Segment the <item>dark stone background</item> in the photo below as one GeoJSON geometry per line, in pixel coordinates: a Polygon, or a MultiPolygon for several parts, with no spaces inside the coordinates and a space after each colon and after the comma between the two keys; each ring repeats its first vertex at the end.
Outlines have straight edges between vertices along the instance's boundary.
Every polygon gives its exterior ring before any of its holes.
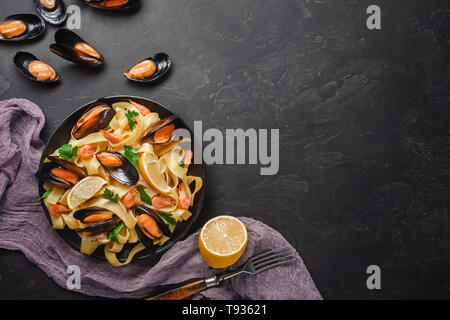
{"type": "MultiPolygon", "coordinates": [[[[357,298],[450,298],[450,241],[449,50],[449,0],[402,0],[352,1],[330,0],[240,0],[226,1],[189,0],[145,1],[140,10],[133,13],[108,13],[82,5],[81,1],[65,1],[69,4],[78,3],[82,9],[82,30],[78,32],[104,53],[108,64],[100,70],[85,70],[61,59],[47,50],[56,28],[50,27],[42,39],[28,43],[0,43],[0,99],[19,97],[31,99],[43,108],[48,121],[41,137],[45,140],[66,115],[87,102],[103,96],[119,94],[138,95],[161,102],[192,124],[194,120],[203,120],[203,128],[280,128],[280,174],[260,177],[258,165],[213,165],[208,168],[207,200],[196,228],[215,215],[225,213],[259,219],[281,232],[299,251],[324,297],[330,299],[357,298]],[[159,51],[167,52],[175,62],[173,72],[165,81],[155,86],[136,85],[123,78],[122,72],[140,59],[159,51]],[[12,63],[14,52],[27,49],[54,66],[62,77],[62,83],[57,88],[33,84],[16,71],[12,63]],[[382,30],[370,31],[366,28],[366,7],[371,4],[380,5],[382,12],[382,30]],[[380,265],[382,272],[382,290],[369,291],[366,287],[366,267],[372,264],[380,265]]],[[[0,250],[0,298],[83,298],[82,295],[60,288],[20,253],[0,250]]],[[[34,11],[32,1],[1,0],[0,16],[34,11]]]]}

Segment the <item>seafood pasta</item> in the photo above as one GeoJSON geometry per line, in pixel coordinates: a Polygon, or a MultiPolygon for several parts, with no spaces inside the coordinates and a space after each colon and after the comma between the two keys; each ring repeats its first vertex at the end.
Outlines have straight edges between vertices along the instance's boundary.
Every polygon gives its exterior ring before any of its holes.
{"type": "Polygon", "coordinates": [[[66,227],[76,231],[81,238],[81,252],[90,255],[100,246],[104,246],[105,256],[112,265],[117,266],[128,264],[136,253],[144,249],[151,250],[163,244],[170,239],[174,230],[179,222],[189,219],[191,215],[189,208],[193,204],[196,193],[201,189],[203,181],[200,177],[187,175],[193,153],[189,150],[184,150],[180,145],[188,139],[174,140],[175,115],[161,120],[158,114],[131,100],[110,105],[100,100],[91,105],[74,126],[69,141],[47,157],[38,176],[46,192],[42,195],[55,229],[62,229],[66,227]],[[119,261],[116,254],[122,251],[125,244],[134,244],[125,261],[119,261]]]}

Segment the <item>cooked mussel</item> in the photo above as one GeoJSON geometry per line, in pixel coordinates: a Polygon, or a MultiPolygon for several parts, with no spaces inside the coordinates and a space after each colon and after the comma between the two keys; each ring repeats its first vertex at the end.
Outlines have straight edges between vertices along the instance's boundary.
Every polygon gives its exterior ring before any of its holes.
{"type": "Polygon", "coordinates": [[[36,15],[30,14],[16,14],[8,17],[1,22],[0,23],[0,40],[9,41],[18,41],[32,39],[37,37],[43,34],[46,29],[46,25],[43,19],[42,19],[36,15]]]}
{"type": "Polygon", "coordinates": [[[101,101],[97,101],[90,106],[83,114],[78,121],[74,127],[72,134],[75,139],[80,139],[94,132],[96,132],[106,127],[114,116],[115,112],[113,108],[105,102],[101,101]]]}
{"type": "Polygon", "coordinates": [[[153,144],[164,144],[172,141],[173,137],[173,133],[175,129],[175,125],[172,123],[178,116],[174,114],[153,124],[144,132],[142,140],[148,143],[153,144]]]}
{"type": "Polygon", "coordinates": [[[120,222],[120,218],[114,216],[110,219],[101,221],[89,224],[89,225],[77,231],[82,232],[88,232],[94,234],[102,232],[106,232],[111,230],[115,228],[120,222]]]}
{"type": "Polygon", "coordinates": [[[50,45],[50,49],[52,52],[69,61],[80,64],[92,67],[97,67],[103,65],[104,61],[104,57],[92,46],[75,33],[67,29],[59,29],[55,34],[55,43],[50,45]]]}
{"type": "Polygon", "coordinates": [[[140,4],[140,0],[85,0],[85,2],[89,5],[93,7],[104,9],[116,10],[121,9],[119,10],[126,9],[131,9],[136,7],[140,4]]]}
{"type": "Polygon", "coordinates": [[[87,176],[87,172],[82,168],[78,167],[77,165],[60,158],[53,156],[46,157],[52,162],[48,163],[45,163],[40,172],[36,175],[42,182],[46,182],[51,184],[60,186],[65,188],[69,188],[76,184],[79,180],[87,176]]]}
{"type": "Polygon", "coordinates": [[[67,17],[66,8],[63,0],[34,0],[37,10],[43,19],[50,23],[50,24],[57,25],[64,23],[67,17]]]}
{"type": "Polygon", "coordinates": [[[125,156],[118,152],[110,151],[101,151],[96,154],[97,159],[105,170],[117,181],[125,185],[130,186],[136,185],[139,179],[139,174],[136,169],[125,156]]]}
{"type": "Polygon", "coordinates": [[[157,53],[152,56],[141,61],[124,73],[124,76],[130,80],[134,81],[143,82],[151,82],[156,80],[160,78],[166,74],[170,69],[172,64],[171,60],[167,54],[163,53],[157,53]]]}
{"type": "Polygon", "coordinates": [[[158,214],[154,212],[149,208],[143,205],[139,205],[132,208],[133,212],[137,218],[137,223],[135,229],[141,242],[142,242],[147,249],[153,249],[153,240],[158,240],[164,235],[171,237],[172,233],[166,224],[158,214]]]}
{"type": "Polygon", "coordinates": [[[47,64],[41,61],[36,57],[30,53],[26,52],[18,52],[14,58],[14,63],[21,73],[31,80],[41,82],[55,82],[59,80],[59,78],[54,68],[47,64]]]}
{"type": "Polygon", "coordinates": [[[88,174],[86,170],[86,169],[80,167],[73,163],[61,158],[53,156],[47,156],[48,159],[52,162],[65,169],[70,171],[74,173],[81,179],[87,176],[88,174]]]}
{"type": "Polygon", "coordinates": [[[73,215],[74,218],[79,220],[83,223],[87,224],[88,223],[95,223],[112,219],[114,217],[114,213],[113,212],[103,208],[97,207],[89,207],[91,208],[87,208],[80,210],[76,211],[73,215]]]}

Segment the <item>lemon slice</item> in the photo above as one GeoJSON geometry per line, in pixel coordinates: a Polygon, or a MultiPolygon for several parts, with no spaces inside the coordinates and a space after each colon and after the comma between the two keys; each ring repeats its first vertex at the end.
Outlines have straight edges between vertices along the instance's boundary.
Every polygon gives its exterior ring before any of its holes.
{"type": "Polygon", "coordinates": [[[161,172],[158,161],[156,161],[154,156],[150,153],[142,152],[139,157],[139,165],[140,171],[145,180],[158,191],[165,194],[169,193],[172,189],[167,183],[161,172]]]}
{"type": "Polygon", "coordinates": [[[67,197],[67,203],[70,209],[74,209],[95,195],[107,182],[107,181],[99,177],[95,176],[88,176],[81,180],[75,185],[71,189],[67,197]]]}
{"type": "Polygon", "coordinates": [[[199,237],[199,249],[204,259],[211,268],[225,268],[235,263],[241,256],[245,250],[248,238],[246,227],[241,221],[234,217],[226,215],[222,215],[209,220],[202,228],[199,237]]]}

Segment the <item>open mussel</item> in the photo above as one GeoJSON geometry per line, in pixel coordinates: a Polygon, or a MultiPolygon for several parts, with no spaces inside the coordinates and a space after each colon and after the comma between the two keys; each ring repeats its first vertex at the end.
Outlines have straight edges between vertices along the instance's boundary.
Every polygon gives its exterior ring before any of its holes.
{"type": "Polygon", "coordinates": [[[175,129],[175,125],[172,123],[178,116],[174,114],[153,124],[144,132],[142,140],[148,143],[153,144],[164,144],[172,141],[173,137],[173,133],[175,129]]]}
{"type": "Polygon", "coordinates": [[[46,29],[46,25],[43,19],[42,19],[36,15],[30,14],[17,14],[8,17],[1,22],[0,23],[0,40],[9,41],[18,41],[32,39],[38,37],[44,33],[46,29]]]}
{"type": "Polygon", "coordinates": [[[103,208],[97,207],[89,207],[91,208],[87,208],[80,210],[77,211],[73,214],[74,218],[75,218],[86,224],[91,223],[95,223],[112,219],[114,217],[114,213],[113,212],[103,208]]]}
{"type": "Polygon", "coordinates": [[[140,0],[85,0],[86,3],[91,6],[96,8],[114,10],[132,9],[140,5],[140,0]]]}
{"type": "Polygon", "coordinates": [[[137,223],[135,229],[141,241],[147,249],[151,249],[153,246],[153,240],[161,239],[163,235],[170,237],[172,236],[172,233],[167,225],[160,216],[149,208],[143,205],[139,205],[132,208],[133,212],[137,219],[137,223]]]}
{"type": "Polygon", "coordinates": [[[14,58],[14,63],[21,73],[31,80],[41,82],[58,82],[59,78],[54,68],[47,64],[41,61],[36,57],[30,53],[26,52],[18,52],[14,58]]]}
{"type": "Polygon", "coordinates": [[[80,167],[75,164],[58,157],[52,156],[46,157],[52,162],[48,163],[45,163],[40,171],[37,175],[40,180],[48,183],[66,188],[69,188],[76,184],[78,181],[87,176],[86,170],[80,167]]]}
{"type": "MultiPolygon", "coordinates": [[[[82,232],[88,232],[92,234],[100,233],[109,231],[115,228],[121,221],[117,216],[113,215],[112,218],[104,220],[100,220],[95,222],[90,223],[89,225],[77,231],[82,232]]],[[[74,216],[75,218],[75,213],[74,216]]]]}
{"type": "Polygon", "coordinates": [[[171,60],[167,54],[163,53],[157,53],[152,56],[141,61],[124,73],[124,76],[130,80],[134,81],[143,82],[152,82],[160,78],[166,74],[170,69],[172,64],[171,60]]]}
{"type": "Polygon", "coordinates": [[[50,45],[50,49],[52,52],[69,61],[80,64],[92,67],[97,67],[103,65],[104,61],[104,57],[92,46],[72,31],[65,29],[59,29],[55,34],[55,43],[50,45]]]}
{"type": "Polygon", "coordinates": [[[106,127],[114,116],[116,111],[111,106],[105,102],[101,101],[97,101],[90,106],[83,114],[77,122],[73,129],[72,134],[75,139],[80,139],[94,132],[96,132],[106,127]]]}
{"type": "Polygon", "coordinates": [[[110,151],[101,151],[96,154],[96,157],[102,166],[111,176],[113,178],[120,183],[128,186],[132,186],[136,185],[139,179],[139,174],[137,170],[130,162],[125,156],[118,152],[110,151]]]}
{"type": "Polygon", "coordinates": [[[36,4],[37,10],[41,16],[45,20],[49,23],[55,25],[59,25],[65,22],[67,17],[66,8],[63,0],[34,0],[35,4],[36,4]]]}

